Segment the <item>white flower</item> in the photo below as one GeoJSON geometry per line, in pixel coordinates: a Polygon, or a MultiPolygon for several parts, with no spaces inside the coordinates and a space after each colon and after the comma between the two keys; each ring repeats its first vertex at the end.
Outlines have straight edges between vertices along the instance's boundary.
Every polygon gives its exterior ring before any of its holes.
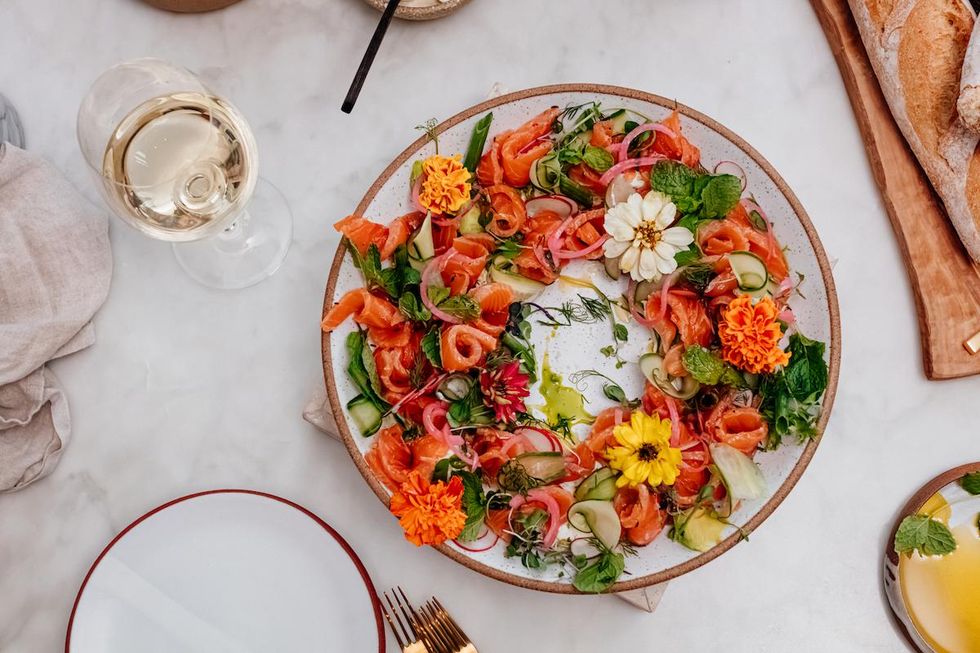
{"type": "Polygon", "coordinates": [[[675,254],[688,248],[695,238],[692,232],[684,227],[668,227],[675,220],[677,213],[676,207],[665,194],[651,190],[644,197],[637,193],[631,194],[626,201],[609,208],[605,214],[604,229],[611,237],[604,242],[603,251],[607,258],[621,257],[619,265],[622,272],[627,273],[636,281],[655,281],[677,269],[675,254]]]}

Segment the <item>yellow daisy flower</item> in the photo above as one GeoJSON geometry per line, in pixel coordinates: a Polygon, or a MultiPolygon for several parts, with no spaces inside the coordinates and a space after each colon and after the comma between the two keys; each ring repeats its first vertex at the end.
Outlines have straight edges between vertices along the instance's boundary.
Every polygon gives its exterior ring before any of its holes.
{"type": "Polygon", "coordinates": [[[618,425],[614,428],[613,435],[618,446],[609,447],[606,452],[610,467],[621,472],[621,476],[617,479],[617,486],[622,487],[627,485],[634,487],[647,482],[652,488],[661,485],[672,485],[676,480],[681,459],[681,449],[670,447],[671,427],[671,420],[662,420],[657,416],[650,416],[640,411],[634,411],[629,422],[618,425]]]}

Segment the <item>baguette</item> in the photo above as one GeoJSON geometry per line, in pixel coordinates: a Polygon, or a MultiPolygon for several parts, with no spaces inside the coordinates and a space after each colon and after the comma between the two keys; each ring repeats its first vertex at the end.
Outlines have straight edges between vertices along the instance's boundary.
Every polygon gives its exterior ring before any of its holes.
{"type": "Polygon", "coordinates": [[[965,0],[848,0],[871,63],[894,118],[944,205],[951,221],[971,258],[980,263],[980,137],[960,120],[957,108],[961,87],[961,75],[975,21],[975,14],[965,0]]]}

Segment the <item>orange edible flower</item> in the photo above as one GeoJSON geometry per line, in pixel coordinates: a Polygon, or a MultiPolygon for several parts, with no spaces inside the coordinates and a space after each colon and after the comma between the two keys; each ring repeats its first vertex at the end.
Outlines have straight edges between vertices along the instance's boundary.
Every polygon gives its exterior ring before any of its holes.
{"type": "Polygon", "coordinates": [[[471,187],[470,180],[471,176],[469,171],[461,165],[459,154],[449,157],[434,155],[423,162],[422,182],[419,195],[419,203],[426,209],[438,214],[452,213],[460,209],[470,198],[471,187]]]}
{"type": "Polygon", "coordinates": [[[744,295],[734,299],[722,313],[721,320],[718,326],[718,333],[722,346],[722,355],[724,360],[739,368],[752,373],[770,373],[789,362],[790,353],[780,349],[779,342],[783,335],[781,327],[777,320],[778,310],[773,300],[767,296],[754,304],[751,297],[744,295]]]}
{"type": "Polygon", "coordinates": [[[461,479],[457,476],[453,476],[448,483],[442,482],[431,483],[428,478],[416,470],[410,473],[408,478],[391,498],[390,509],[393,514],[398,517],[407,539],[417,546],[443,544],[446,540],[457,538],[464,528],[467,516],[462,509],[462,499],[463,487],[461,479]]]}

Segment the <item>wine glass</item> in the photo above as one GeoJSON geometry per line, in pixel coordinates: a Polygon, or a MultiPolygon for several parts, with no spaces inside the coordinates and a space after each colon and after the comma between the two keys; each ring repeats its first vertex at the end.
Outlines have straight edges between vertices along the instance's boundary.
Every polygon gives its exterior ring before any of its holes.
{"type": "Polygon", "coordinates": [[[258,162],[256,143],[247,122],[234,106],[214,93],[192,72],[162,60],[146,58],[121,63],[104,72],[94,83],[79,108],[76,133],[83,156],[97,176],[104,200],[121,219],[151,237],[171,242],[179,264],[195,280],[212,288],[231,289],[253,285],[274,273],[283,262],[292,239],[292,215],[280,191],[257,175],[258,162]]]}

